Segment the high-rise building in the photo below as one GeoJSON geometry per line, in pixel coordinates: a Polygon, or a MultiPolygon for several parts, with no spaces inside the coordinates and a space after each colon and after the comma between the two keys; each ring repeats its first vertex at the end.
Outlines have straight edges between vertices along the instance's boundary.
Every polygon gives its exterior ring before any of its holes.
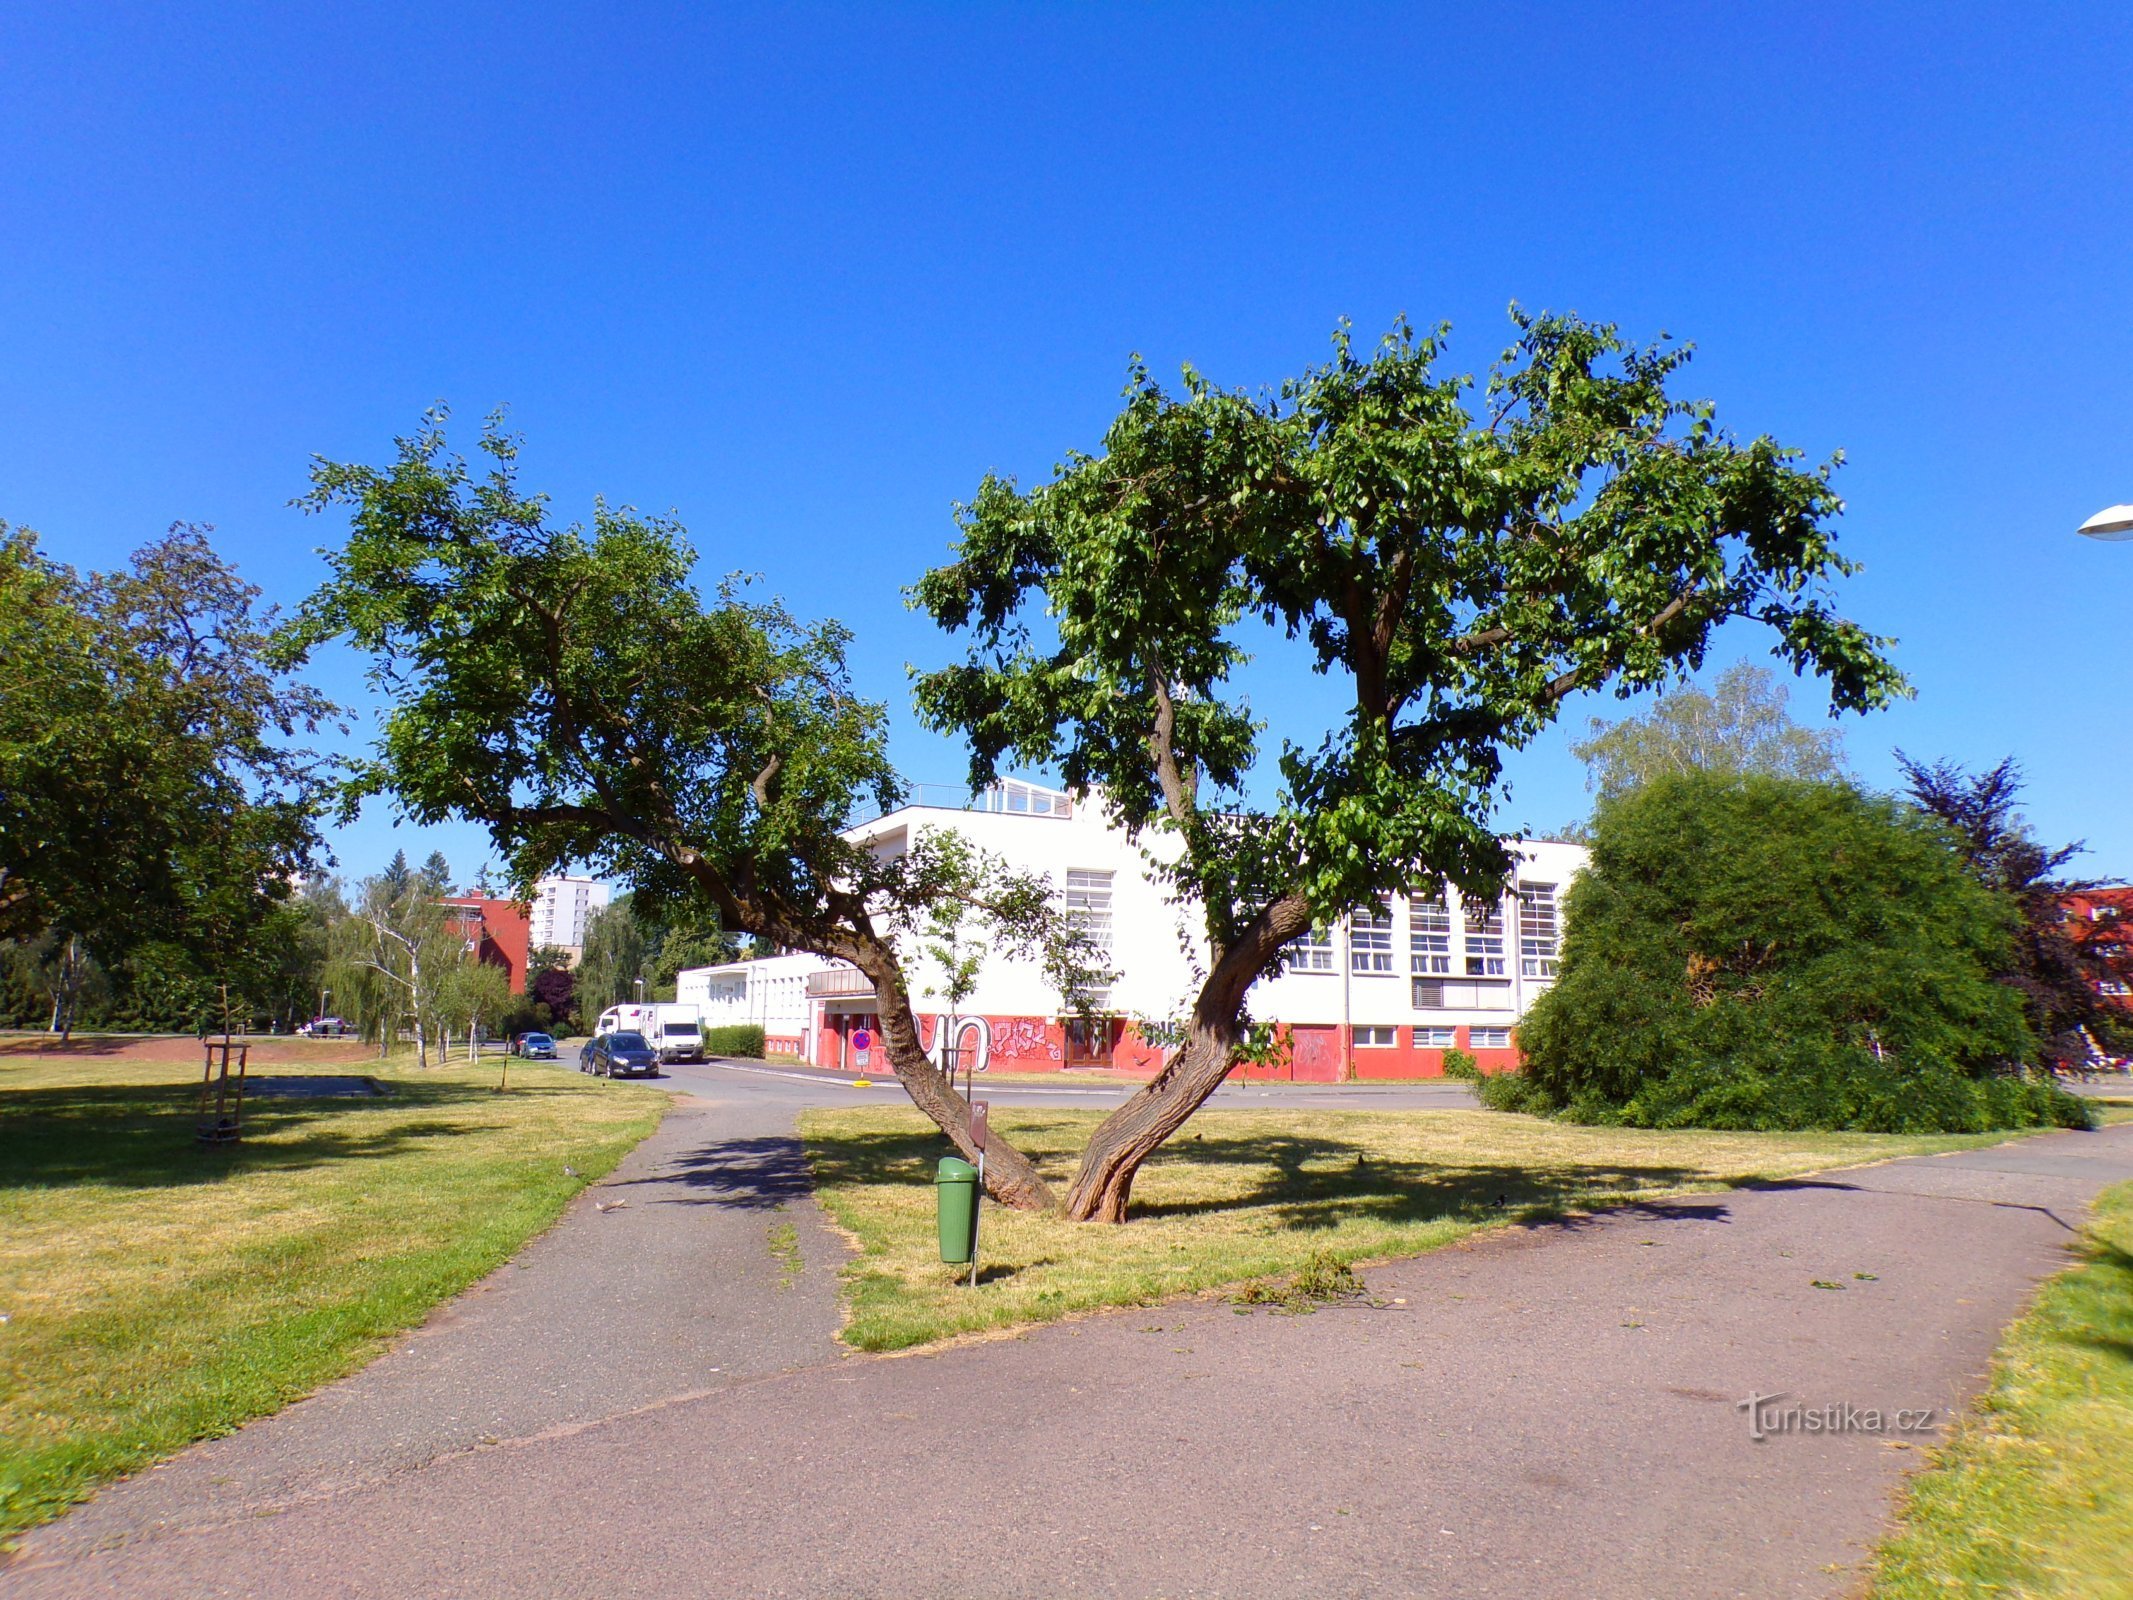
{"type": "Polygon", "coordinates": [[[607,907],[611,893],[609,885],[587,877],[559,876],[538,880],[530,912],[531,940],[534,947],[557,946],[576,954],[582,952],[587,924],[593,915],[607,907]]]}

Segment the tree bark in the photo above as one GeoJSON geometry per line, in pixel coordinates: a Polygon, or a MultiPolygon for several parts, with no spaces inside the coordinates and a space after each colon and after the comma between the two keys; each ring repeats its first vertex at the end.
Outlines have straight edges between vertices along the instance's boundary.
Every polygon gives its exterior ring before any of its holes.
{"type": "MultiPolygon", "coordinates": [[[[895,953],[877,940],[855,954],[855,964],[874,984],[884,1046],[911,1100],[949,1137],[966,1159],[977,1161],[978,1152],[970,1136],[969,1104],[925,1051],[895,953]]],[[[1026,1211],[1056,1210],[1057,1198],[1032,1161],[996,1131],[989,1136],[984,1165],[986,1193],[999,1202],[1026,1211]]]]}
{"type": "Polygon", "coordinates": [[[1234,1017],[1226,1027],[1197,1018],[1184,1046],[1160,1074],[1101,1124],[1084,1150],[1079,1170],[1066,1198],[1063,1211],[1070,1220],[1117,1223],[1125,1222],[1133,1183],[1140,1166],[1190,1118],[1223,1081],[1232,1067],[1239,1035],[1234,1017]]]}
{"type": "Polygon", "coordinates": [[[1301,893],[1286,895],[1266,907],[1231,945],[1216,947],[1214,964],[1198,995],[1185,1045],[1157,1076],[1102,1123],[1091,1138],[1063,1206],[1070,1221],[1125,1222],[1133,1183],[1140,1166],[1191,1117],[1221,1084],[1236,1061],[1245,999],[1251,986],[1289,941],[1311,928],[1309,901],[1301,893]]]}

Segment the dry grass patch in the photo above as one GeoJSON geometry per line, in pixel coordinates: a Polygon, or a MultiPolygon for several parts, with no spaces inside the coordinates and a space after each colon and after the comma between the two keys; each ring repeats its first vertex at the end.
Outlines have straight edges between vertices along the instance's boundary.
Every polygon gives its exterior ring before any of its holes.
{"type": "Polygon", "coordinates": [[[193,1140],[196,1061],[0,1056],[0,1388],[0,1537],[46,1518],[101,1482],[287,1404],[368,1360],[391,1337],[508,1258],[587,1182],[604,1174],[656,1124],[667,1102],[660,1090],[588,1080],[571,1070],[513,1063],[510,1094],[496,1094],[497,1063],[417,1072],[402,1063],[323,1066],[327,1074],[369,1073],[392,1090],[382,1099],[250,1100],[242,1144],[208,1148],[193,1140]]]}
{"type": "MultiPolygon", "coordinates": [[[[1422,1253],[1488,1225],[1581,1208],[1776,1178],[1866,1161],[1998,1142],[2007,1137],[1677,1132],[1591,1128],[1481,1111],[1204,1111],[1140,1173],[1132,1222],[1123,1227],[1079,1225],[988,1204],[981,1220],[981,1284],[973,1292],[937,1259],[931,1173],[948,1144],[914,1108],[809,1110],[800,1121],[821,1199],[862,1252],[846,1271],[849,1344],[877,1351],[1300,1271],[1316,1258],[1338,1265],[1422,1253]]],[[[994,1109],[994,1124],[1062,1185],[1102,1111],[994,1109]]]]}

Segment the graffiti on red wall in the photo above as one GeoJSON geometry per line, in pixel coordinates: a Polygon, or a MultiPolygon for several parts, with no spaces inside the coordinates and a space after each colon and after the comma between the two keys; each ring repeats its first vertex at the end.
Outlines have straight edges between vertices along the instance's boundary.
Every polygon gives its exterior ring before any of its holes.
{"type": "Polygon", "coordinates": [[[1046,1059],[1057,1061],[1061,1059],[1061,1046],[1049,1036],[1049,1030],[1045,1024],[1030,1018],[1013,1018],[993,1025],[991,1053],[996,1057],[1008,1059],[1046,1059]]]}

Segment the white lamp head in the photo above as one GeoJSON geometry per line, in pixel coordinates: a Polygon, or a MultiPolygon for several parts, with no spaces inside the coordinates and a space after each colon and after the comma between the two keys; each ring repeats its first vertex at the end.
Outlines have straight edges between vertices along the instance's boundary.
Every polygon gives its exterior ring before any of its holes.
{"type": "Polygon", "coordinates": [[[2115,541],[2133,540],[2133,504],[2117,504],[2098,512],[2081,525],[2078,532],[2083,535],[2102,540],[2115,541]]]}

